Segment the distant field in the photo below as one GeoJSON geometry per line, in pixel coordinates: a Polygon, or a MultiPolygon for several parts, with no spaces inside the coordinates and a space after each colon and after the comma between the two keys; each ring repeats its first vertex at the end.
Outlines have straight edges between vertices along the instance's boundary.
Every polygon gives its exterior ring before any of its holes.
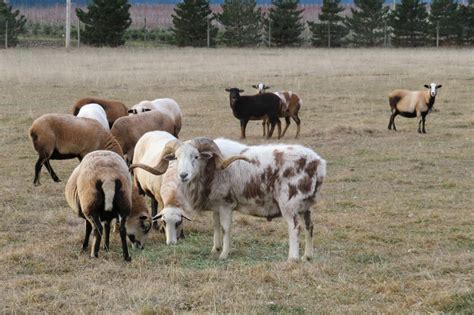
{"type": "MultiPolygon", "coordinates": [[[[84,49],[67,52],[61,49],[0,50],[0,183],[0,313],[124,313],[143,314],[204,313],[312,314],[317,313],[474,313],[474,210],[474,114],[473,109],[474,55],[472,50],[416,50],[218,49],[84,49]],[[68,208],[64,195],[64,186],[77,160],[53,161],[52,166],[63,181],[55,184],[43,169],[41,186],[35,188],[32,183],[36,155],[27,136],[27,131],[33,120],[43,114],[53,112],[68,113],[75,100],[86,95],[98,96],[120,100],[130,106],[144,99],[172,97],[181,105],[184,115],[181,139],[199,136],[239,138],[239,122],[233,118],[224,88],[237,86],[252,94],[251,84],[265,82],[276,90],[292,89],[303,98],[301,139],[293,139],[296,127],[292,124],[282,142],[303,144],[311,147],[328,161],[328,174],[322,188],[322,201],[314,208],[315,238],[315,259],[308,263],[287,263],[287,224],[279,218],[271,222],[242,215],[235,215],[232,233],[232,251],[229,261],[220,261],[210,253],[212,242],[211,215],[190,213],[194,221],[185,224],[186,238],[175,247],[166,247],[163,237],[154,231],[144,251],[131,250],[133,261],[127,264],[122,261],[118,235],[113,235],[109,254],[101,250],[99,259],[92,260],[80,252],[85,223],[68,208]],[[420,89],[432,80],[444,84],[434,106],[439,110],[427,116],[427,135],[418,135],[416,119],[397,118],[398,133],[388,131],[389,108],[386,94],[394,88],[420,89]]],[[[249,144],[267,143],[261,136],[261,125],[253,121],[247,131],[249,144]]]]}

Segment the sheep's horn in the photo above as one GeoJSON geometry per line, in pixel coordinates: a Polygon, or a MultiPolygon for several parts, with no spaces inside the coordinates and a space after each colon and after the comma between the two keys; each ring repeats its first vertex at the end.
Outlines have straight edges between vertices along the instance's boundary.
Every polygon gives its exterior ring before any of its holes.
{"type": "Polygon", "coordinates": [[[238,160],[242,160],[247,162],[251,162],[250,161],[247,157],[240,155],[235,155],[237,156],[232,156],[222,161],[218,167],[219,169],[223,170],[229,166],[232,163],[238,160]]]}
{"type": "Polygon", "coordinates": [[[136,168],[140,168],[154,175],[161,175],[166,172],[167,167],[163,172],[162,170],[158,170],[157,167],[160,165],[156,165],[158,166],[154,168],[150,166],[143,164],[140,163],[136,164],[132,164],[129,168],[130,172],[131,171],[136,168]]]}

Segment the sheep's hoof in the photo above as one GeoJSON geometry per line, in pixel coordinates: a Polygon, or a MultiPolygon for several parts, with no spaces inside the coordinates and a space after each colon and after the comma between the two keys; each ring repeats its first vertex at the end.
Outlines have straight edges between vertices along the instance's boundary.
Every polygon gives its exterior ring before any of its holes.
{"type": "Polygon", "coordinates": [[[57,177],[52,179],[55,181],[53,182],[61,182],[61,180],[57,177]]]}
{"type": "Polygon", "coordinates": [[[311,256],[303,255],[301,259],[303,262],[308,262],[312,260],[312,257],[311,256]]]}
{"type": "Polygon", "coordinates": [[[109,247],[105,245],[104,245],[103,249],[104,251],[109,252],[109,247]]]}
{"type": "Polygon", "coordinates": [[[213,247],[211,251],[211,253],[214,253],[212,254],[217,253],[222,249],[220,247],[213,247]]]}
{"type": "Polygon", "coordinates": [[[289,257],[288,260],[288,262],[299,262],[300,261],[299,257],[289,257]]]}
{"type": "Polygon", "coordinates": [[[89,257],[92,259],[94,259],[98,258],[98,254],[93,254],[89,257]]]}
{"type": "Polygon", "coordinates": [[[38,181],[35,181],[34,184],[35,187],[39,186],[42,184],[38,181]]]}
{"type": "Polygon", "coordinates": [[[127,256],[123,258],[125,259],[124,260],[128,262],[131,262],[132,260],[131,256],[127,256]]]}
{"type": "Polygon", "coordinates": [[[220,257],[219,255],[219,260],[226,260],[228,258],[228,254],[221,253],[220,257]]]}

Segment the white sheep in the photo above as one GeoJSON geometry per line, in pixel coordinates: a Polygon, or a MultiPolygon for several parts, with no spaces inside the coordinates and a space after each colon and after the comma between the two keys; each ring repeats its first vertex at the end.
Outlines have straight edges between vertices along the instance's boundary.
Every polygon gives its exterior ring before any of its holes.
{"type": "MultiPolygon", "coordinates": [[[[182,226],[183,219],[190,220],[185,211],[186,206],[183,198],[179,194],[177,188],[178,182],[175,175],[175,163],[171,162],[167,170],[163,175],[157,176],[151,174],[141,169],[134,169],[134,182],[139,191],[149,196],[152,200],[152,212],[153,220],[160,220],[164,226],[166,238],[166,242],[168,245],[177,243],[178,237],[183,237],[182,226]],[[159,214],[157,214],[158,205],[161,210],[159,214]]],[[[152,131],[144,134],[136,144],[133,159],[134,164],[142,163],[148,165],[156,165],[161,157],[162,150],[168,142],[178,139],[167,132],[159,131],[152,131]]]]}
{"type": "Polygon", "coordinates": [[[132,193],[131,178],[126,164],[122,157],[114,152],[103,150],[99,150],[86,155],[82,161],[73,171],[66,185],[65,192],[67,201],[70,206],[78,215],[86,220],[86,231],[83,246],[83,251],[87,250],[91,231],[94,230],[94,239],[91,251],[91,257],[98,257],[99,248],[103,232],[102,222],[105,221],[105,249],[108,250],[109,246],[110,224],[111,221],[118,218],[120,222],[120,235],[124,260],[129,261],[131,260],[128,250],[126,235],[127,235],[126,226],[127,217],[130,215],[132,207],[132,193]]]}
{"type": "Polygon", "coordinates": [[[52,168],[49,161],[51,159],[68,159],[79,158],[80,161],[86,154],[96,150],[101,150],[106,149],[117,153],[123,155],[120,145],[109,132],[102,127],[96,120],[86,118],[82,118],[64,114],[45,114],[35,120],[29,130],[29,135],[35,149],[38,154],[38,159],[35,166],[35,172],[34,185],[40,185],[40,172],[43,165],[45,165],[50,175],[54,181],[59,182],[60,180],[52,168]]]}
{"type": "Polygon", "coordinates": [[[88,104],[94,103],[100,105],[105,111],[107,115],[107,119],[109,124],[109,128],[111,128],[114,122],[119,118],[127,115],[128,109],[122,102],[92,97],[86,97],[78,100],[74,105],[72,109],[72,114],[76,116],[79,112],[80,108],[88,104]]]}
{"type": "Polygon", "coordinates": [[[174,119],[175,123],[176,130],[175,130],[174,134],[179,134],[182,124],[182,115],[180,107],[176,101],[172,99],[168,98],[163,98],[161,99],[157,99],[150,101],[145,100],[131,107],[128,111],[129,115],[133,115],[153,110],[157,110],[167,114],[174,119]]]}
{"type": "Polygon", "coordinates": [[[91,103],[83,106],[79,109],[77,116],[78,117],[88,118],[97,120],[106,130],[110,130],[109,124],[107,120],[107,116],[105,111],[100,105],[95,103],[91,103]]]}
{"type": "Polygon", "coordinates": [[[396,131],[395,120],[396,116],[400,114],[401,116],[409,118],[417,117],[418,121],[418,133],[426,133],[425,128],[425,120],[426,116],[434,106],[435,99],[437,95],[437,90],[443,86],[435,83],[430,83],[432,84],[423,86],[429,90],[416,91],[402,90],[394,90],[389,95],[389,103],[392,113],[389,120],[388,129],[396,131]]]}
{"type": "Polygon", "coordinates": [[[299,221],[302,221],[305,232],[305,252],[302,260],[309,260],[313,255],[313,224],[311,218],[311,210],[326,173],[326,161],[310,149],[299,145],[276,144],[272,145],[248,146],[225,139],[212,140],[204,138],[197,138],[187,142],[171,141],[163,149],[161,158],[155,167],[139,164],[131,166],[142,168],[156,175],[164,174],[169,160],[176,159],[176,177],[180,182],[179,189],[195,211],[210,210],[214,212],[214,245],[212,251],[216,252],[222,248],[220,259],[226,259],[230,251],[230,230],[233,211],[269,219],[281,216],[287,221],[289,236],[289,260],[299,259],[298,236],[299,221]]]}

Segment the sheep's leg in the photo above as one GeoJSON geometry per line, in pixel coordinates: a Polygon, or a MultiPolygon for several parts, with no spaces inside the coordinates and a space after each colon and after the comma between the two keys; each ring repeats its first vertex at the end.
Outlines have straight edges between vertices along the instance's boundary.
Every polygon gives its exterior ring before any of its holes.
{"type": "Polygon", "coordinates": [[[106,221],[104,225],[105,231],[104,249],[105,251],[109,251],[110,231],[111,227],[111,223],[110,221],[106,221]]]}
{"type": "Polygon", "coordinates": [[[270,128],[271,124],[269,120],[268,119],[267,117],[266,122],[266,135],[268,135],[270,128]]]}
{"type": "Polygon", "coordinates": [[[131,258],[129,254],[127,242],[126,237],[127,236],[126,229],[126,217],[122,217],[121,219],[119,232],[120,230],[120,235],[122,246],[123,256],[125,261],[131,261],[131,258]]]}
{"type": "Polygon", "coordinates": [[[83,244],[82,250],[85,251],[87,250],[89,242],[90,235],[92,230],[92,226],[90,222],[86,219],[86,230],[84,239],[83,244]]]}
{"type": "MultiPolygon", "coordinates": [[[[152,218],[153,218],[157,215],[158,211],[158,203],[155,198],[151,198],[151,208],[152,218]]],[[[159,226],[157,221],[156,221],[152,223],[153,229],[154,227],[157,231],[159,228],[159,226]]]]}
{"type": "Polygon", "coordinates": [[[219,208],[219,214],[220,224],[222,228],[223,234],[223,244],[222,251],[219,257],[219,259],[227,259],[230,252],[230,230],[232,218],[232,210],[230,209],[221,208],[220,210],[219,208]]]}
{"type": "Polygon", "coordinates": [[[264,138],[266,135],[266,127],[267,121],[265,117],[262,122],[263,136],[264,138]]]}
{"type": "Polygon", "coordinates": [[[222,249],[222,231],[220,223],[220,219],[219,212],[214,210],[213,215],[213,226],[214,230],[213,241],[213,247],[211,251],[212,253],[216,253],[222,249]]]}
{"type": "Polygon", "coordinates": [[[394,111],[391,116],[389,122],[388,129],[391,130],[393,126],[393,130],[396,131],[397,131],[395,124],[395,117],[399,114],[398,111],[394,111]]]}
{"type": "Polygon", "coordinates": [[[422,133],[426,133],[425,126],[425,124],[426,114],[422,114],[422,133]]]}
{"type": "Polygon", "coordinates": [[[288,260],[290,261],[299,259],[299,243],[298,236],[299,228],[298,221],[298,217],[295,213],[295,215],[286,215],[285,218],[287,221],[288,226],[289,244],[289,249],[288,260]]]}
{"type": "MultiPolygon", "coordinates": [[[[277,120],[273,119],[270,120],[271,126],[271,128],[267,135],[267,139],[270,139],[272,137],[274,130],[277,120]]],[[[278,121],[280,120],[277,117],[278,121]]],[[[280,127],[281,129],[281,125],[280,123],[280,127]]],[[[280,129],[279,129],[280,131],[282,130],[280,129]]],[[[279,135],[280,137],[280,134],[279,135]]]]}
{"type": "Polygon", "coordinates": [[[298,138],[300,133],[300,126],[301,122],[300,118],[296,115],[292,116],[292,117],[295,122],[297,126],[297,132],[295,138],[298,138]]]}
{"type": "Polygon", "coordinates": [[[41,169],[47,158],[43,157],[42,158],[40,154],[35,165],[35,170],[34,185],[36,186],[40,185],[40,173],[41,169]]]}
{"type": "Polygon", "coordinates": [[[50,164],[50,162],[48,158],[44,163],[50,175],[55,182],[61,182],[61,181],[56,174],[52,168],[50,164]]]}
{"type": "Polygon", "coordinates": [[[249,120],[242,119],[240,120],[241,126],[241,139],[245,139],[246,137],[245,132],[248,121],[249,120]]]}
{"type": "Polygon", "coordinates": [[[300,214],[300,219],[303,223],[304,221],[305,241],[305,250],[304,255],[302,258],[303,261],[308,261],[312,259],[314,250],[313,247],[313,224],[311,218],[311,213],[309,209],[304,212],[300,214]]]}
{"type": "Polygon", "coordinates": [[[290,117],[285,117],[285,121],[286,123],[285,128],[284,128],[282,133],[281,136],[282,137],[284,136],[291,122],[290,119],[290,117]]]}
{"type": "Polygon", "coordinates": [[[422,133],[421,129],[422,119],[421,114],[418,110],[417,112],[417,115],[416,116],[418,120],[418,133],[422,133]]]}
{"type": "Polygon", "coordinates": [[[92,217],[94,228],[94,234],[93,245],[91,251],[91,258],[98,258],[98,254],[99,252],[101,239],[103,231],[102,223],[101,222],[99,217],[97,216],[93,216],[95,217],[92,217]]]}

